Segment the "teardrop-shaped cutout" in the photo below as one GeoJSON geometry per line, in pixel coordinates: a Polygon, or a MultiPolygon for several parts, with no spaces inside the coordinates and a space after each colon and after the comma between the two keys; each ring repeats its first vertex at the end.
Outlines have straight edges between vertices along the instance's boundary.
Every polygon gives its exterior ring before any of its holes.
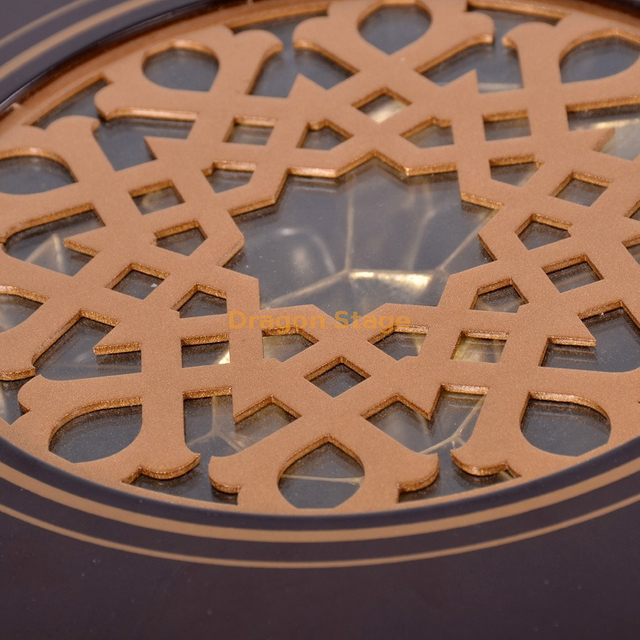
{"type": "Polygon", "coordinates": [[[65,167],[56,161],[38,156],[23,156],[7,158],[0,160],[0,192],[15,195],[21,195],[39,193],[56,189],[74,183],[74,178],[65,167]]]}
{"type": "Polygon", "coordinates": [[[85,414],[70,421],[55,434],[50,443],[50,451],[70,462],[77,463],[98,460],[112,455],[122,450],[133,442],[140,431],[142,424],[142,411],[140,406],[109,409],[103,409],[85,414]]]}
{"type": "Polygon", "coordinates": [[[297,508],[316,509],[329,509],[337,507],[355,494],[364,476],[364,471],[358,462],[339,448],[330,443],[326,443],[300,458],[288,467],[280,478],[279,489],[287,501],[297,508]]]}
{"type": "Polygon", "coordinates": [[[610,434],[610,424],[608,419],[600,413],[591,408],[573,403],[537,400],[532,398],[529,402],[522,421],[522,430],[525,437],[533,446],[550,453],[568,456],[580,456],[608,443],[610,434]]]}
{"type": "Polygon", "coordinates": [[[360,32],[363,38],[387,54],[391,54],[407,46],[422,36],[429,29],[430,21],[428,14],[422,9],[416,6],[387,6],[377,10],[367,17],[360,26],[360,32]]]}
{"type": "Polygon", "coordinates": [[[146,62],[144,68],[145,75],[154,83],[170,89],[206,92],[211,88],[218,72],[218,64],[214,57],[201,52],[188,49],[174,48],[150,57],[146,62]]]}
{"type": "Polygon", "coordinates": [[[625,70],[637,61],[640,51],[637,45],[618,38],[607,38],[585,43],[577,47],[567,54],[561,64],[562,81],[566,83],[572,82],[593,80],[610,76],[625,70]]]}

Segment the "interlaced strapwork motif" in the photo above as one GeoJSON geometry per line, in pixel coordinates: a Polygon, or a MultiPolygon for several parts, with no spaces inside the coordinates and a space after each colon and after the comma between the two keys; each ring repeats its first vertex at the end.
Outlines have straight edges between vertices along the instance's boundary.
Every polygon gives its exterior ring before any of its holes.
{"type": "MultiPolygon", "coordinates": [[[[444,390],[485,396],[471,439],[452,454],[459,467],[480,477],[508,469],[514,476],[531,479],[560,470],[583,459],[552,454],[534,447],[523,435],[520,422],[531,398],[584,404],[606,415],[612,427],[607,449],[638,435],[640,390],[639,371],[612,373],[540,367],[549,343],[592,346],[596,342],[581,320],[620,307],[640,323],[639,265],[626,248],[640,240],[640,224],[631,218],[640,201],[638,163],[598,152],[612,131],[569,131],[566,112],[634,103],[640,93],[640,63],[604,79],[562,84],[559,63],[565,53],[582,42],[612,36],[640,43],[640,34],[599,17],[556,9],[542,12],[562,19],[556,24],[524,24],[507,35],[520,63],[524,88],[481,94],[473,72],[440,87],[423,73],[469,46],[492,41],[493,23],[485,14],[467,11],[464,0],[415,0],[430,15],[431,27],[421,38],[389,56],[360,37],[359,23],[385,3],[372,0],[344,0],[331,3],[325,15],[307,18],[294,31],[295,46],[318,51],[353,74],[328,90],[299,75],[286,99],[250,94],[263,63],[281,47],[277,37],[263,31],[237,31],[220,23],[226,14],[212,15],[210,25],[166,41],[150,38],[144,46],[105,65],[99,72],[106,85],[95,98],[103,118],[140,117],[194,122],[187,139],[148,138],[155,161],[115,171],[94,139],[95,119],[76,117],[58,119],[45,129],[21,123],[18,109],[5,121],[0,142],[0,157],[43,155],[67,167],[75,183],[36,195],[0,195],[0,234],[4,241],[20,230],[88,210],[96,211],[104,227],[67,239],[68,246],[94,257],[74,277],[50,271],[0,253],[2,291],[43,303],[25,322],[0,335],[0,370],[5,381],[33,376],[35,360],[82,316],[115,326],[96,348],[99,353],[142,351],[141,373],[64,381],[33,377],[18,396],[25,413],[13,425],[1,424],[0,434],[33,455],[100,482],[118,487],[142,474],[156,478],[177,478],[199,464],[199,457],[184,444],[183,400],[231,394],[237,421],[274,402],[297,419],[242,452],[210,460],[210,481],[221,491],[238,492],[238,507],[244,510],[281,513],[295,510],[278,491],[278,479],[291,463],[328,441],[352,455],[365,471],[360,489],[335,511],[385,510],[398,502],[399,492],[423,488],[438,476],[438,457],[412,452],[372,425],[368,418],[398,400],[429,418],[444,390]],[[277,201],[287,175],[337,177],[374,158],[409,176],[457,170],[462,199],[498,211],[479,234],[493,261],[450,277],[438,306],[384,305],[371,315],[409,318],[410,329],[427,333],[419,356],[395,360],[374,345],[385,335],[377,328],[343,327],[314,306],[261,310],[259,281],[224,267],[244,243],[233,217],[277,201]],[[73,464],[58,459],[50,450],[52,435],[71,419],[99,408],[142,405],[142,430],[128,447],[108,458],[73,464]],[[251,316],[325,317],[325,326],[298,328],[314,345],[284,362],[264,358],[261,326],[231,328],[227,314],[182,319],[177,311],[197,290],[226,299],[227,308],[251,316]],[[149,80],[142,71],[147,57],[175,46],[214,55],[220,70],[209,92],[167,89],[149,80]],[[463,335],[507,340],[498,364],[451,358],[463,335]],[[367,376],[359,385],[333,399],[310,380],[340,362],[367,376]],[[182,345],[229,341],[230,363],[182,368],[182,345]],[[546,273],[587,260],[600,278],[597,283],[560,293],[546,273]],[[528,251],[517,235],[533,220],[548,221],[571,232],[565,240],[528,251]],[[474,309],[478,295],[512,285],[525,302],[515,314],[474,309]],[[141,216],[131,196],[169,186],[177,190],[185,204],[141,216]],[[198,226],[206,240],[188,257],[156,246],[158,237],[198,226]],[[486,141],[484,122],[527,115],[531,136],[486,141]],[[163,280],[143,301],[112,289],[132,268],[163,280]],[[556,196],[573,177],[607,188],[589,209],[556,196]],[[407,137],[434,122],[451,126],[455,144],[419,149],[407,137]],[[248,185],[215,194],[204,175],[211,168],[254,172],[248,185]],[[401,97],[408,106],[380,123],[358,108],[381,93],[401,97]],[[521,187],[492,179],[491,166],[535,162],[539,170],[521,187]],[[273,127],[267,146],[230,144],[228,135],[235,123],[273,127]],[[348,139],[330,151],[302,147],[307,130],[330,126],[348,139]]],[[[240,26],[238,14],[230,13],[229,26],[240,26]]],[[[273,4],[273,18],[287,12],[273,4]]],[[[259,5],[264,20],[269,4],[259,5]]]]}

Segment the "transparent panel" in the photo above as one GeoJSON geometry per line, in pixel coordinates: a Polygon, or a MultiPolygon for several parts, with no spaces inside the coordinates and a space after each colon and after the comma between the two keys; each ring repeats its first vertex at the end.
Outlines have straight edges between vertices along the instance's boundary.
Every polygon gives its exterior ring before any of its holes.
{"type": "Polygon", "coordinates": [[[522,423],[522,430],[525,437],[529,442],[538,448],[551,453],[570,456],[579,456],[607,443],[610,433],[610,425],[608,420],[600,413],[588,407],[572,403],[558,402],[553,402],[531,399],[528,404],[522,423]]]}
{"type": "Polygon", "coordinates": [[[286,469],[279,482],[279,487],[282,494],[292,505],[298,508],[335,508],[355,494],[365,474],[359,463],[341,449],[330,443],[326,443],[296,461],[286,469]]]}
{"type": "Polygon", "coordinates": [[[361,106],[359,110],[367,115],[374,121],[379,123],[383,122],[402,110],[407,106],[407,103],[396,98],[388,94],[383,94],[361,106]]]}
{"type": "Polygon", "coordinates": [[[300,353],[314,344],[302,335],[296,334],[289,335],[276,335],[263,337],[263,354],[265,359],[274,358],[280,361],[285,361],[294,356],[300,353]]]}
{"type": "Polygon", "coordinates": [[[419,333],[414,333],[394,332],[387,336],[375,344],[375,345],[388,355],[398,360],[408,356],[416,356],[419,354],[426,336],[425,334],[419,333]]]}
{"type": "Polygon", "coordinates": [[[0,161],[0,192],[16,195],[32,194],[53,190],[73,183],[74,179],[66,168],[59,163],[49,159],[36,156],[24,156],[2,159],[0,161]]]}
{"type": "Polygon", "coordinates": [[[4,294],[0,294],[0,332],[6,331],[20,324],[35,312],[39,308],[40,303],[15,295],[4,294]]]}
{"type": "Polygon", "coordinates": [[[253,174],[252,172],[238,171],[231,171],[216,169],[206,177],[213,189],[217,193],[223,192],[232,189],[243,186],[249,182],[253,174]]]}
{"type": "Polygon", "coordinates": [[[57,455],[71,462],[77,463],[100,459],[110,456],[125,448],[137,437],[142,425],[142,412],[141,407],[126,407],[100,410],[73,419],[56,432],[50,444],[51,451],[57,455]]]}
{"type": "Polygon", "coordinates": [[[11,256],[42,267],[70,275],[75,275],[84,265],[88,263],[91,257],[68,248],[64,244],[64,239],[102,227],[102,223],[93,211],[88,211],[83,213],[61,219],[54,222],[36,226],[11,236],[4,246],[5,251],[11,256]]]}
{"type": "Polygon", "coordinates": [[[205,240],[204,236],[198,227],[182,232],[162,237],[157,240],[157,245],[162,248],[184,255],[189,255],[195,251],[205,240]]]}
{"type": "Polygon", "coordinates": [[[429,29],[430,21],[428,14],[421,8],[414,6],[391,6],[379,9],[366,18],[360,26],[360,32],[363,38],[387,54],[391,54],[420,38],[429,29]]]}
{"type": "Polygon", "coordinates": [[[218,66],[217,61],[211,56],[197,51],[175,48],[155,55],[148,59],[144,67],[144,74],[153,82],[169,89],[196,91],[208,91],[211,87],[217,74],[218,66]]]}
{"type": "Polygon", "coordinates": [[[187,367],[202,366],[218,364],[225,364],[230,362],[229,344],[225,341],[216,343],[192,345],[186,345],[182,347],[182,366],[187,367]]]}
{"type": "Polygon", "coordinates": [[[605,191],[605,187],[581,180],[573,177],[567,184],[555,197],[585,206],[591,206],[600,196],[605,191]]]}
{"type": "Polygon", "coordinates": [[[232,455],[255,444],[293,422],[295,418],[272,402],[238,423],[234,423],[231,396],[217,396],[212,398],[185,400],[184,409],[187,446],[193,451],[202,455],[205,470],[211,457],[232,455]]]}
{"type": "Polygon", "coordinates": [[[290,177],[276,206],[235,217],[245,239],[245,246],[228,265],[235,270],[260,278],[262,305],[267,307],[314,304],[332,315],[341,312],[364,314],[387,302],[436,305],[449,274],[490,260],[479,248],[477,233],[493,214],[492,210],[462,203],[456,174],[403,178],[379,164],[372,163],[337,180],[290,177]]]}
{"type": "Polygon", "coordinates": [[[562,77],[562,82],[570,82],[590,80],[606,77],[627,69],[638,59],[639,50],[637,45],[618,38],[606,38],[585,43],[572,50],[563,60],[561,65],[562,77]]]}
{"type": "Polygon", "coordinates": [[[485,137],[488,141],[522,137],[531,135],[528,118],[520,118],[516,119],[493,121],[485,122],[485,137]]]}
{"type": "Polygon", "coordinates": [[[611,139],[601,148],[601,152],[633,161],[640,153],[640,108],[636,106],[603,109],[574,112],[568,114],[570,130],[608,129],[612,128],[614,133],[611,139]]]}
{"type": "Polygon", "coordinates": [[[562,240],[569,237],[569,231],[556,227],[535,221],[531,221],[527,226],[520,234],[519,237],[527,249],[531,250],[555,242],[562,240]]]}
{"type": "Polygon", "coordinates": [[[365,378],[345,364],[339,364],[312,380],[315,385],[330,396],[335,397],[349,390],[364,380],[365,378]]]}
{"type": "Polygon", "coordinates": [[[461,446],[470,438],[482,405],[482,397],[445,392],[440,397],[431,421],[401,402],[395,402],[369,418],[371,422],[385,433],[413,451],[428,454],[438,454],[440,471],[434,483],[423,489],[415,491],[403,492],[399,495],[400,502],[428,499],[461,492],[502,482],[512,477],[506,472],[484,477],[473,476],[458,468],[451,458],[451,450],[461,446]]]}
{"type": "Polygon", "coordinates": [[[633,320],[624,309],[619,308],[582,321],[596,340],[596,347],[587,347],[555,344],[549,343],[542,366],[574,369],[582,369],[614,372],[629,371],[640,367],[640,330],[633,320]]]}
{"type": "Polygon", "coordinates": [[[441,126],[436,124],[432,124],[412,135],[408,139],[420,148],[429,148],[441,146],[450,145],[454,142],[453,137],[452,128],[447,126],[441,126]]]}
{"type": "Polygon", "coordinates": [[[113,327],[84,318],[77,322],[36,361],[35,365],[38,373],[49,379],[62,380],[100,376],[127,374],[140,372],[141,368],[140,352],[136,352],[96,356],[93,349],[107,334],[113,327]]]}
{"type": "Polygon", "coordinates": [[[113,287],[113,290],[140,299],[144,299],[158,287],[162,283],[162,279],[133,269],[113,287]]]}
{"type": "Polygon", "coordinates": [[[156,211],[179,205],[183,202],[181,198],[175,189],[171,187],[158,189],[139,196],[134,197],[134,201],[139,210],[143,215],[156,211]]]}
{"type": "Polygon", "coordinates": [[[293,31],[298,24],[311,16],[306,16],[256,24],[236,30],[243,31],[254,29],[266,30],[277,36],[283,44],[283,50],[267,61],[252,91],[252,94],[276,97],[287,97],[298,74],[302,74],[325,89],[331,88],[351,75],[347,70],[317,52],[306,50],[294,50],[293,45],[293,31]]]}
{"type": "Polygon", "coordinates": [[[180,309],[180,316],[184,318],[223,314],[227,309],[225,299],[214,296],[199,291],[190,297],[180,309]]]}
{"type": "Polygon", "coordinates": [[[506,165],[491,165],[491,175],[493,179],[515,186],[522,186],[537,172],[537,165],[531,161],[526,163],[522,163],[506,165]]]}
{"type": "Polygon", "coordinates": [[[26,382],[26,380],[20,380],[16,381],[0,381],[0,418],[10,424],[14,422],[23,414],[18,400],[18,394],[20,390],[26,382]]]}
{"type": "Polygon", "coordinates": [[[490,292],[479,295],[473,308],[479,310],[515,313],[524,302],[516,289],[512,286],[507,286],[490,292]]]}
{"type": "Polygon", "coordinates": [[[596,282],[600,279],[587,262],[580,262],[580,263],[553,272],[548,274],[549,278],[560,292],[564,292],[596,282]]]}
{"type": "Polygon", "coordinates": [[[192,123],[178,122],[137,118],[118,118],[102,124],[93,134],[115,170],[121,170],[153,160],[153,156],[144,140],[145,136],[183,139],[187,137],[191,129],[192,123]]]}
{"type": "Polygon", "coordinates": [[[304,148],[320,150],[331,150],[346,139],[339,133],[330,127],[326,126],[318,130],[308,130],[301,146],[304,148]]]}
{"type": "Polygon", "coordinates": [[[513,49],[504,46],[502,42],[503,36],[520,24],[535,22],[554,24],[558,21],[543,17],[500,11],[484,10],[480,12],[491,17],[495,26],[495,35],[493,45],[477,45],[466,50],[426,72],[426,77],[441,85],[445,85],[473,70],[477,73],[480,92],[487,92],[517,89],[523,85],[517,55],[513,49]]]}
{"type": "Polygon", "coordinates": [[[96,94],[107,84],[101,80],[92,84],[68,99],[49,112],[34,124],[39,127],[46,128],[53,122],[64,117],[76,115],[97,118],[99,117],[94,101],[96,94]]]}
{"type": "Polygon", "coordinates": [[[463,336],[458,345],[452,359],[476,362],[498,363],[505,345],[505,340],[473,338],[475,337],[463,336]]]}
{"type": "Polygon", "coordinates": [[[267,144],[272,131],[272,127],[262,127],[236,124],[233,128],[230,135],[226,141],[237,144],[243,144],[263,146],[267,144]]]}

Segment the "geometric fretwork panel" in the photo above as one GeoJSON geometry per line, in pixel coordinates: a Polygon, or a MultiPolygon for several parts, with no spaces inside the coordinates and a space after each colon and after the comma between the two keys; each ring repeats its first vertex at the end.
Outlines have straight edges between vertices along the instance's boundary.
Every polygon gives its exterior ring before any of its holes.
{"type": "Polygon", "coordinates": [[[491,492],[489,477],[516,483],[547,476],[624,443],[640,434],[639,371],[542,365],[548,349],[597,347],[588,319],[621,309],[633,327],[626,339],[638,341],[640,268],[628,248],[640,244],[638,165],[610,147],[625,139],[625,121],[603,116],[614,128],[598,127],[598,114],[639,101],[640,63],[632,63],[614,76],[600,68],[594,78],[574,73],[568,49],[601,37],[639,41],[640,30],[557,4],[508,3],[509,12],[475,10],[462,0],[417,0],[409,9],[422,15],[419,30],[385,29],[386,18],[358,26],[381,5],[375,0],[337,0],[319,15],[317,3],[296,2],[297,17],[277,22],[283,5],[267,1],[209,13],[147,34],[64,73],[0,121],[0,280],[6,311],[0,335],[1,437],[48,463],[85,478],[140,495],[151,485],[173,502],[195,498],[212,508],[271,513],[307,513],[306,505],[317,505],[313,487],[325,487],[336,514],[410,507],[434,496],[464,495],[450,481],[491,492]],[[559,287],[550,275],[584,262],[595,275],[583,286],[559,287]],[[533,222],[563,232],[558,241],[526,243],[525,230],[533,222]],[[271,356],[263,340],[278,337],[304,345],[283,358],[271,356]],[[63,380],[48,376],[45,364],[55,351],[73,362],[63,380]],[[111,330],[79,343],[72,327],[84,318],[111,330]],[[182,309],[194,296],[218,301],[217,312],[190,314],[182,309]],[[193,400],[201,410],[198,436],[187,435],[184,413],[193,400]],[[518,135],[488,135],[486,125],[526,120],[518,135]],[[414,144],[415,135],[430,128],[448,133],[444,144],[414,144]],[[338,370],[357,381],[331,393],[321,385],[338,370]],[[410,349],[397,357],[382,348],[390,335],[408,340],[410,349]],[[485,301],[506,289],[517,293],[519,304],[506,308],[485,301]],[[472,409],[446,412],[448,394],[463,394],[472,409]],[[89,211],[95,225],[80,229],[64,222],[89,211]],[[148,284],[142,296],[125,289],[133,275],[148,284]],[[183,353],[212,351],[216,356],[183,364],[183,353]],[[183,477],[200,485],[185,497],[175,488],[183,477]],[[473,347],[499,344],[496,356],[474,355],[473,347]],[[577,186],[594,196],[585,201],[563,191],[577,186]],[[592,433],[586,445],[558,441],[592,433]],[[523,167],[531,168],[524,181],[510,177],[523,167]],[[549,416],[571,426],[554,432],[549,416]],[[317,144],[304,144],[309,132],[319,132],[317,144]],[[425,446],[406,447],[400,433],[425,446]],[[337,136],[339,145],[322,139],[321,132],[337,136]],[[168,244],[193,237],[181,250],[168,244]],[[582,414],[596,426],[580,428],[582,414]],[[576,127],[575,114],[590,112],[576,127]],[[141,366],[126,364],[134,353],[141,366]]]}

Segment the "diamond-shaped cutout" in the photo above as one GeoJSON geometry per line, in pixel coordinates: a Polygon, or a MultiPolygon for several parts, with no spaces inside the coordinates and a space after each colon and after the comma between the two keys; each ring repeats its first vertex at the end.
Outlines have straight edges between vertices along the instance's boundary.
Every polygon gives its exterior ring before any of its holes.
{"type": "Polygon", "coordinates": [[[565,239],[569,237],[569,232],[564,229],[540,222],[532,220],[518,236],[528,250],[530,250],[565,239]]]}
{"type": "Polygon", "coordinates": [[[242,144],[262,146],[266,145],[270,137],[273,128],[269,126],[258,126],[235,123],[229,136],[226,141],[237,144],[242,144]]]}
{"type": "Polygon", "coordinates": [[[140,299],[144,299],[162,283],[162,279],[134,269],[131,269],[118,283],[113,289],[121,293],[140,299]]]}
{"type": "Polygon", "coordinates": [[[227,310],[226,299],[206,293],[201,291],[197,291],[180,307],[179,311],[182,318],[197,317],[213,315],[225,314],[227,310]]]}
{"type": "Polygon", "coordinates": [[[415,133],[407,139],[420,148],[429,148],[450,145],[454,143],[452,128],[449,126],[444,126],[437,123],[433,123],[415,133]]]}
{"type": "Polygon", "coordinates": [[[583,180],[573,175],[560,189],[556,194],[557,198],[572,202],[580,205],[589,207],[599,198],[606,189],[605,187],[583,180]]]}
{"type": "Polygon", "coordinates": [[[242,437],[244,446],[250,446],[274,433],[294,421],[296,417],[292,415],[287,411],[274,402],[271,402],[237,423],[236,428],[238,434],[242,437]]]}
{"type": "Polygon", "coordinates": [[[313,384],[332,397],[336,397],[354,387],[366,378],[361,375],[349,366],[343,363],[340,363],[332,368],[311,380],[313,384]]]}
{"type": "Polygon", "coordinates": [[[358,109],[367,115],[376,122],[380,123],[385,121],[406,107],[409,103],[385,92],[373,99],[360,106],[358,109]]]}
{"type": "Polygon", "coordinates": [[[485,120],[484,124],[485,132],[485,140],[490,141],[530,136],[531,134],[528,117],[503,120],[485,120]]]}
{"type": "Polygon", "coordinates": [[[199,227],[190,229],[158,238],[157,243],[159,247],[179,253],[183,255],[190,255],[204,242],[205,238],[199,227]]]}
{"type": "Polygon", "coordinates": [[[229,342],[219,342],[206,344],[184,345],[182,348],[182,367],[188,367],[203,366],[220,364],[221,365],[230,363],[229,346],[229,342]]]}
{"type": "Polygon", "coordinates": [[[252,171],[242,171],[215,169],[207,177],[208,181],[215,193],[219,193],[243,186],[249,183],[253,175],[252,171]]]}
{"type": "Polygon", "coordinates": [[[306,149],[325,150],[331,150],[346,140],[345,136],[344,136],[331,127],[325,126],[316,130],[309,128],[302,142],[301,147],[306,149]]]}
{"type": "Polygon", "coordinates": [[[521,162],[523,163],[509,164],[491,165],[491,175],[492,179],[515,186],[523,186],[536,172],[539,166],[534,162],[521,162]]]}
{"type": "Polygon", "coordinates": [[[397,360],[401,359],[408,356],[417,356],[421,349],[426,336],[424,333],[408,333],[395,331],[378,342],[374,345],[390,356],[397,360]]]}
{"type": "Polygon", "coordinates": [[[515,313],[521,305],[525,302],[517,291],[514,286],[508,285],[492,291],[478,295],[475,304],[473,308],[477,310],[505,312],[515,313]]]}
{"type": "Polygon", "coordinates": [[[598,275],[586,260],[576,264],[548,273],[548,276],[560,292],[564,292],[596,282],[600,279],[598,275]]]}
{"type": "Polygon", "coordinates": [[[285,361],[298,354],[314,344],[311,341],[299,334],[290,334],[286,335],[263,335],[263,354],[265,359],[274,358],[280,361],[285,361]]]}
{"type": "Polygon", "coordinates": [[[138,196],[134,196],[133,199],[141,214],[148,214],[153,212],[182,204],[183,200],[178,193],[173,187],[164,187],[166,188],[157,189],[138,196]]]}
{"type": "Polygon", "coordinates": [[[505,340],[480,338],[463,335],[457,346],[453,356],[453,360],[458,360],[475,362],[496,363],[499,361],[506,343],[505,340]]]}
{"type": "Polygon", "coordinates": [[[322,508],[329,509],[337,507],[357,492],[365,473],[357,461],[332,443],[326,443],[298,459],[286,469],[279,481],[279,488],[283,496],[296,508],[322,508]]]}

